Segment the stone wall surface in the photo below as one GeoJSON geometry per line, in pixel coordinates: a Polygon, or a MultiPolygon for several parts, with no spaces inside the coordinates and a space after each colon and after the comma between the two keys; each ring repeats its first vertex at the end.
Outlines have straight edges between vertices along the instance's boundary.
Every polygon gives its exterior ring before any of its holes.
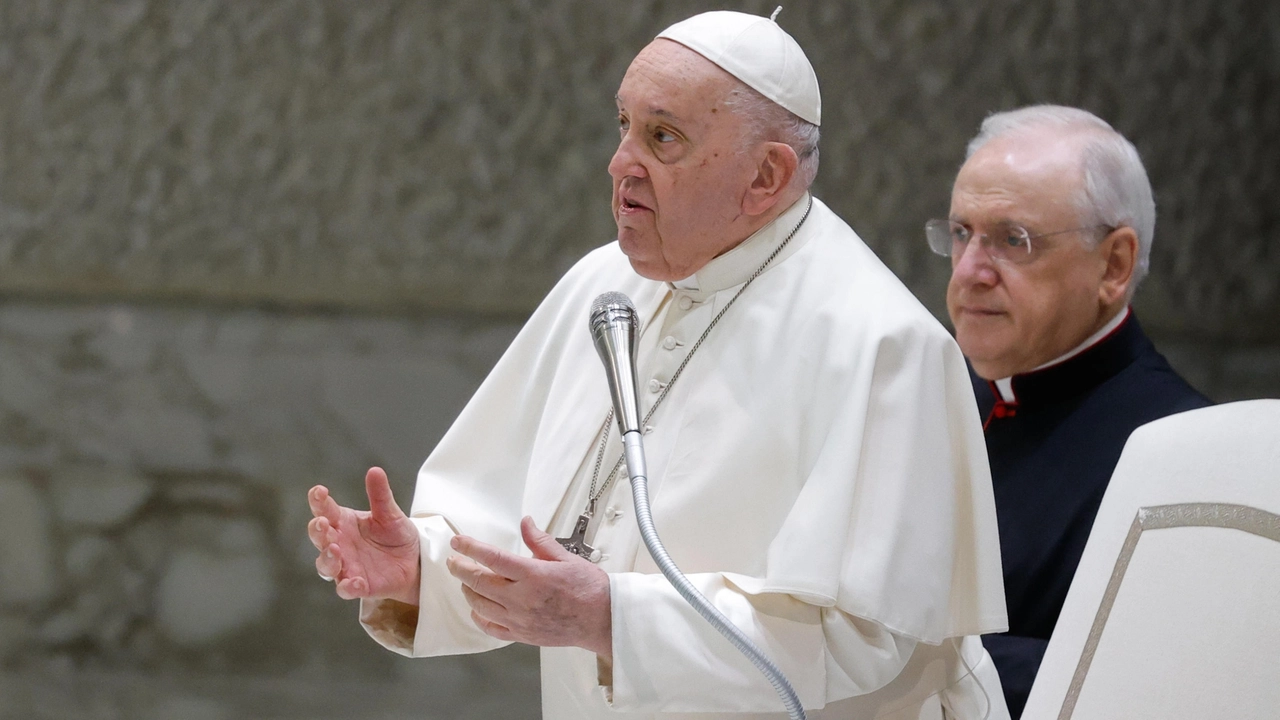
{"type": "MultiPolygon", "coordinates": [[[[546,289],[577,257],[612,237],[606,164],[617,140],[611,97],[632,55],[664,26],[697,10],[723,6],[768,14],[776,2],[553,0],[394,2],[175,0],[11,0],[0,4],[0,718],[537,718],[537,655],[522,647],[471,657],[408,661],[376,647],[355,623],[355,610],[314,577],[304,492],[318,481],[355,504],[368,465],[387,466],[401,502],[409,502],[415,471],[546,289]]],[[[987,112],[1042,101],[1093,109],[1133,139],[1148,164],[1160,212],[1151,274],[1136,299],[1143,323],[1176,367],[1216,401],[1280,396],[1280,63],[1280,5],[1256,0],[862,1],[788,2],[779,20],[810,53],[824,90],[823,159],[816,190],[939,315],[949,266],[924,248],[922,222],[946,212],[950,182],[967,140],[987,112]]]]}
{"type": "MultiPolygon", "coordinates": [[[[353,609],[314,575],[314,552],[305,536],[307,488],[325,483],[344,504],[363,502],[363,472],[371,464],[386,467],[401,502],[409,502],[416,468],[519,328],[512,321],[390,318],[343,314],[298,316],[266,311],[12,302],[0,307],[0,703],[0,718],[462,718],[537,717],[537,655],[522,647],[473,657],[408,661],[379,648],[358,628],[353,609]]],[[[1164,348],[1193,384],[1220,400],[1279,395],[1280,353],[1222,352],[1192,343],[1164,348]]]]}
{"type": "MultiPolygon", "coordinates": [[[[0,7],[0,290],[43,295],[525,314],[569,263],[612,236],[605,166],[616,140],[610,99],[633,53],[671,20],[724,3],[584,0],[481,2],[260,2],[124,0],[107,3],[15,0],[0,7]]],[[[873,0],[789,3],[779,19],[809,52],[824,88],[823,160],[817,190],[937,310],[947,270],[923,249],[922,221],[945,212],[949,183],[967,139],[987,112],[1035,102],[1073,103],[1094,110],[1132,138],[1149,164],[1161,212],[1153,271],[1139,303],[1152,331],[1244,341],[1280,342],[1280,260],[1276,243],[1280,206],[1271,201],[1280,176],[1280,6],[1259,0],[1140,0],[1124,3],[1072,0],[1042,3],[873,0]]],[[[770,3],[738,2],[741,9],[767,13],[770,3]]]]}
{"type": "Polygon", "coordinates": [[[0,308],[0,672],[1,718],[140,717],[162,717],[172,703],[204,703],[216,717],[489,717],[495,701],[510,700],[537,716],[536,655],[519,649],[487,657],[409,662],[376,646],[357,625],[353,604],[343,602],[314,573],[315,552],[306,538],[306,490],[320,482],[347,504],[363,503],[363,474],[369,465],[385,466],[402,501],[409,502],[417,468],[519,327],[506,321],[407,320],[340,315],[299,317],[261,312],[12,303],[0,308]],[[355,699],[380,697],[366,715],[355,699]]]}

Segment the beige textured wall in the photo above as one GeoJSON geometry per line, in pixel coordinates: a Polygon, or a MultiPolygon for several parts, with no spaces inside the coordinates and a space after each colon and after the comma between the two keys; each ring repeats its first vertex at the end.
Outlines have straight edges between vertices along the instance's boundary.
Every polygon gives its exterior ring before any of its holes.
{"type": "MultiPolygon", "coordinates": [[[[42,296],[348,308],[525,313],[574,258],[611,237],[604,168],[615,141],[610,98],[632,54],[666,23],[714,3],[573,1],[525,2],[37,2],[13,0],[0,9],[4,79],[0,86],[0,290],[42,296]]],[[[1246,341],[1280,342],[1280,258],[1275,243],[1280,206],[1270,200],[1280,184],[1280,7],[1256,0],[950,2],[790,2],[780,18],[814,60],[826,99],[820,192],[935,309],[948,270],[922,249],[922,220],[945,211],[949,182],[967,139],[988,111],[1046,101],[1087,106],[1131,136],[1149,163],[1160,209],[1154,268],[1139,305],[1153,331],[1246,341]]],[[[742,9],[768,12],[767,2],[742,2],[742,9]]]]}
{"type": "MultiPolygon", "coordinates": [[[[773,4],[597,0],[475,1],[8,0],[0,5],[0,718],[537,717],[536,657],[519,649],[476,657],[409,662],[376,648],[354,624],[354,610],[313,577],[303,492],[317,481],[356,503],[365,466],[384,464],[407,503],[414,471],[542,294],[577,257],[612,237],[605,166],[617,140],[611,98],[630,58],[662,27],[697,10],[725,6],[768,14],[773,4]]],[[[818,195],[843,216],[932,309],[940,312],[948,265],[923,247],[922,222],[946,212],[950,179],[984,114],[1038,101],[1084,105],[1133,138],[1148,164],[1160,211],[1151,277],[1138,295],[1138,312],[1159,346],[1193,382],[1218,400],[1280,395],[1280,4],[1260,0],[829,1],[788,2],[780,18],[814,60],[826,101],[818,195]]]]}

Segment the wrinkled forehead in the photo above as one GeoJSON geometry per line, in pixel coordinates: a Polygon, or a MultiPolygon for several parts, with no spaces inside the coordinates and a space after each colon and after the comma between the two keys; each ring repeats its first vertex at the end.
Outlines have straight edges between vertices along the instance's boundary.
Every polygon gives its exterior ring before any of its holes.
{"type": "Polygon", "coordinates": [[[619,100],[625,103],[632,94],[642,93],[680,100],[701,98],[708,107],[723,102],[730,90],[742,83],[727,72],[698,53],[672,40],[660,38],[653,41],[638,54],[627,70],[618,91],[619,100]]]}

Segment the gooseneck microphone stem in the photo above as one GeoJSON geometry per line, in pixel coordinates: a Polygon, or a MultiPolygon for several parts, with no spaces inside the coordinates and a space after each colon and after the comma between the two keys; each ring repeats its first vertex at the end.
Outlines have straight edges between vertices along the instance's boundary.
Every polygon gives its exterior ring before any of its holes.
{"type": "MultiPolygon", "coordinates": [[[[652,520],[646,476],[642,474],[632,474],[631,479],[633,500],[640,532],[647,549],[663,575],[669,580],[677,592],[710,624],[743,654],[764,674],[779,696],[791,718],[795,720],[805,720],[806,716],[798,696],[781,670],[743,633],[726,617],[682,574],[661,543],[652,520]]],[[[627,456],[628,471],[645,468],[642,444],[638,433],[629,433],[624,438],[624,445],[629,451],[634,446],[637,459],[633,461],[631,451],[627,456]]]]}
{"type": "Polygon", "coordinates": [[[661,543],[652,519],[647,483],[647,473],[638,408],[635,366],[635,339],[638,332],[638,319],[631,301],[622,293],[604,293],[593,303],[589,323],[596,348],[604,363],[609,382],[616,417],[619,423],[638,525],[645,545],[655,563],[680,596],[762,672],[778,694],[792,720],[805,720],[806,716],[798,696],[781,670],[738,628],[726,617],[682,574],[661,543]]]}

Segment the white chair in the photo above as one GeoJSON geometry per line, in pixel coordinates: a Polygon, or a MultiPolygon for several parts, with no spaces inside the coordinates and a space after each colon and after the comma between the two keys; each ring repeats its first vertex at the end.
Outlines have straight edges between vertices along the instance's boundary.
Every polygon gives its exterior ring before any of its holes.
{"type": "Polygon", "coordinates": [[[1109,485],[1023,715],[1024,720],[1189,719],[1275,720],[1280,717],[1280,400],[1256,400],[1221,405],[1174,415],[1138,428],[1128,441],[1109,485]]]}

